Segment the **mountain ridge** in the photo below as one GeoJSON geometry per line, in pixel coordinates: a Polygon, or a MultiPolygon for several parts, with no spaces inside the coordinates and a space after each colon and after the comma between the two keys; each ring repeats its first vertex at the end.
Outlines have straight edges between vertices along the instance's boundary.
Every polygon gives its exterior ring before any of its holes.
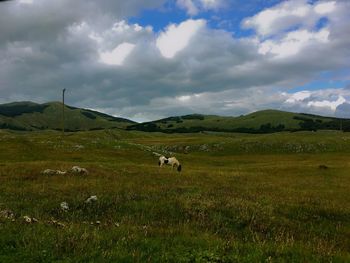
{"type": "MultiPolygon", "coordinates": [[[[56,101],[44,103],[41,104],[28,101],[23,101],[21,102],[13,102],[4,104],[0,104],[0,128],[5,129],[28,131],[41,130],[62,130],[62,103],[56,101]]],[[[65,105],[65,131],[73,131],[90,130],[112,128],[125,128],[129,125],[136,123],[132,121],[124,118],[119,118],[92,110],[65,105]]]]}
{"type": "Polygon", "coordinates": [[[328,117],[305,113],[296,113],[272,109],[269,109],[235,117],[213,115],[193,114],[169,117],[154,121],[131,125],[126,129],[133,130],[137,130],[150,132],[181,133],[206,131],[223,132],[261,133],[268,133],[286,131],[297,131],[336,130],[350,131],[350,119],[346,119],[333,117],[328,117]]]}
{"type": "MultiPolygon", "coordinates": [[[[106,129],[114,128],[150,132],[177,133],[191,133],[208,131],[217,132],[265,133],[288,131],[297,131],[336,130],[350,131],[350,119],[322,116],[305,113],[296,113],[278,110],[270,109],[263,110],[235,117],[231,116],[227,116],[196,114],[191,114],[179,116],[174,116],[148,122],[138,123],[124,118],[116,117],[98,111],[65,105],[65,131],[76,131],[106,129]]],[[[28,101],[0,104],[0,129],[6,129],[27,131],[44,130],[62,130],[62,102],[54,101],[40,104],[28,101]]]]}

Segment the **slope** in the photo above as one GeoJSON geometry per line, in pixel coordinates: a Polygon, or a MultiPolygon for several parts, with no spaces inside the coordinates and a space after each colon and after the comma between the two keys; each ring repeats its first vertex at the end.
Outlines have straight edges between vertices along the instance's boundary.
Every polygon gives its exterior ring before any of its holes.
{"type": "MultiPolygon", "coordinates": [[[[0,105],[0,128],[4,129],[21,130],[27,131],[36,130],[43,130],[48,129],[57,130],[62,128],[62,103],[58,102],[53,102],[41,104],[30,102],[14,102],[0,105]]],[[[67,106],[66,105],[64,110],[65,114],[65,130],[71,131],[89,130],[111,128],[124,128],[129,125],[134,124],[134,122],[126,119],[115,117],[95,111],[67,106]]]]}

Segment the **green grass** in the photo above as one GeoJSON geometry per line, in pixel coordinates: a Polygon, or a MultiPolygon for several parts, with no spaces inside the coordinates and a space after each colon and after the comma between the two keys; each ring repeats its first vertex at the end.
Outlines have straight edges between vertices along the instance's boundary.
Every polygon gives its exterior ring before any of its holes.
{"type": "MultiPolygon", "coordinates": [[[[264,110],[236,117],[194,114],[190,115],[171,117],[150,122],[140,123],[136,123],[127,119],[119,118],[95,111],[67,106],[65,108],[65,127],[66,131],[78,131],[99,130],[116,128],[126,130],[135,130],[149,132],[182,133],[205,132],[205,131],[220,132],[238,132],[256,134],[263,134],[286,131],[312,131],[321,130],[350,131],[350,119],[343,119],[306,114],[289,112],[274,110],[264,110]]],[[[0,105],[0,129],[8,129],[20,131],[55,130],[62,130],[62,104],[59,102],[53,102],[41,104],[30,102],[16,102],[0,105]]]]}
{"type": "Polygon", "coordinates": [[[343,131],[350,131],[350,121],[347,119],[343,119],[306,114],[296,113],[274,110],[263,110],[249,114],[237,117],[208,115],[201,115],[197,114],[174,117],[167,118],[151,122],[130,125],[127,129],[146,131],[150,132],[159,131],[170,133],[177,132],[190,132],[209,131],[232,132],[259,133],[269,133],[285,131],[296,131],[329,130],[340,130],[341,126],[343,131]]]}
{"type": "Polygon", "coordinates": [[[335,132],[321,132],[281,133],[265,135],[230,134],[213,133],[168,135],[162,134],[108,130],[65,134],[64,140],[57,132],[19,133],[0,131],[0,210],[11,209],[16,215],[14,221],[0,217],[0,262],[346,262],[350,261],[350,156],[350,134],[335,132]],[[169,167],[157,168],[157,158],[152,152],[174,154],[183,164],[183,173],[177,173],[169,167]],[[89,169],[89,176],[45,176],[40,173],[47,168],[65,170],[77,165],[89,169]],[[26,215],[37,218],[38,223],[26,224],[22,218],[26,215]],[[83,202],[91,195],[97,195],[98,201],[89,205],[83,202]],[[59,208],[62,201],[69,203],[70,210],[66,213],[59,208]],[[52,224],[53,219],[65,225],[52,224]],[[319,165],[326,165],[329,169],[320,169],[319,165]]]}
{"type": "MultiPolygon", "coordinates": [[[[30,102],[14,102],[16,103],[0,104],[0,128],[6,128],[14,130],[24,130],[28,131],[35,130],[62,130],[62,103],[58,102],[53,102],[41,104],[38,104],[30,102]]],[[[115,117],[94,111],[66,106],[65,109],[65,129],[69,131],[81,131],[97,129],[116,128],[123,128],[134,123],[129,120],[115,117]]]]}

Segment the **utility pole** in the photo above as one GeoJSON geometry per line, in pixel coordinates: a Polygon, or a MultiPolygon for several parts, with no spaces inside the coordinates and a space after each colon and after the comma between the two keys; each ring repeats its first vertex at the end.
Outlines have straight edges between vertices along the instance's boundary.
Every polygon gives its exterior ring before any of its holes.
{"type": "Polygon", "coordinates": [[[66,89],[63,89],[62,92],[62,133],[64,137],[65,127],[64,123],[65,121],[64,111],[65,105],[65,93],[66,89]]]}
{"type": "Polygon", "coordinates": [[[343,131],[343,120],[341,118],[340,123],[340,131],[343,131]]]}

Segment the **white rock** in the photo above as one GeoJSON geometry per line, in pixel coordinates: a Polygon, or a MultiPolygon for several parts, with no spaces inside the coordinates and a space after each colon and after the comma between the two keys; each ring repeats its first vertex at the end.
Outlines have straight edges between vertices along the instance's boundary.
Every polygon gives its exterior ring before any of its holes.
{"type": "Polygon", "coordinates": [[[79,149],[83,149],[86,148],[82,145],[76,145],[73,147],[79,150],[79,149]]]}
{"type": "Polygon", "coordinates": [[[0,211],[0,218],[10,219],[14,219],[15,215],[13,211],[7,209],[5,210],[0,211]]]}
{"type": "Polygon", "coordinates": [[[32,223],[32,219],[28,216],[24,216],[23,219],[24,219],[26,223],[32,223]]]}
{"type": "Polygon", "coordinates": [[[66,171],[55,170],[51,169],[47,169],[43,171],[42,174],[47,175],[62,175],[66,174],[66,171]]]}
{"type": "Polygon", "coordinates": [[[88,173],[87,169],[79,167],[80,166],[73,166],[70,171],[74,174],[82,174],[87,175],[88,173]]]}
{"type": "Polygon", "coordinates": [[[42,172],[42,173],[46,175],[55,175],[56,173],[56,171],[51,169],[47,169],[42,172]]]}
{"type": "Polygon", "coordinates": [[[61,209],[64,211],[68,211],[69,209],[68,203],[66,202],[62,202],[60,205],[61,209]]]}
{"type": "Polygon", "coordinates": [[[87,203],[96,202],[98,199],[96,195],[90,197],[84,202],[87,203]]]}

